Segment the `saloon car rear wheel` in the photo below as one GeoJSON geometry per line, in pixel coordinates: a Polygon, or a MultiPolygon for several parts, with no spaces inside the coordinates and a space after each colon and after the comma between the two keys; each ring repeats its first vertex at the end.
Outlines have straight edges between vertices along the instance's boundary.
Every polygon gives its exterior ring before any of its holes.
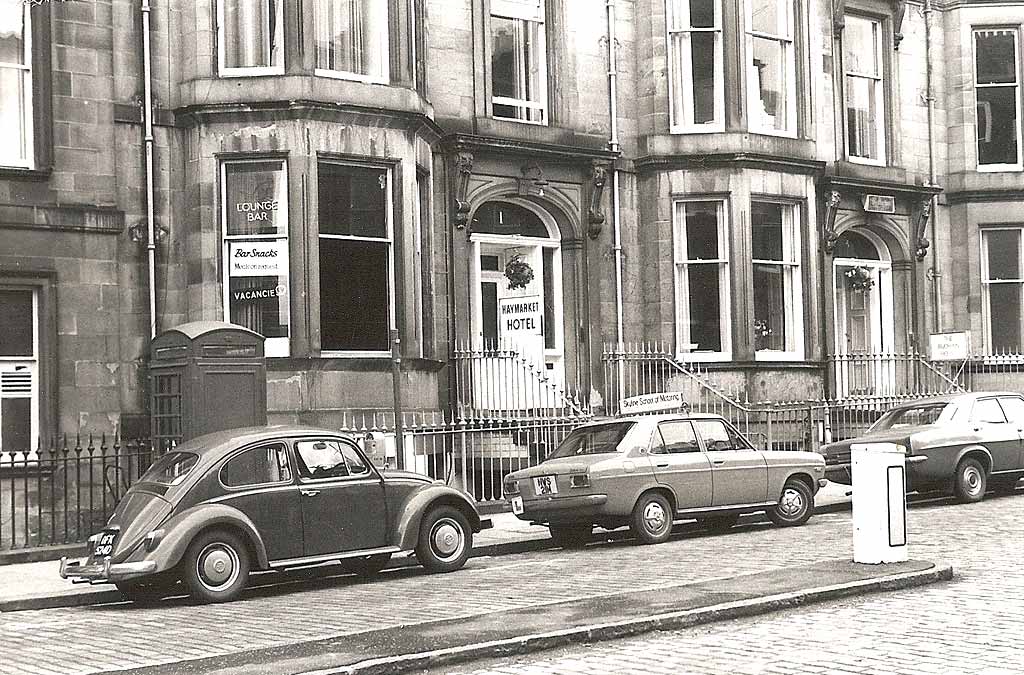
{"type": "Polygon", "coordinates": [[[441,506],[428,512],[421,523],[418,543],[415,551],[418,561],[430,572],[452,572],[462,567],[468,558],[472,545],[472,530],[466,518],[458,509],[448,506],[441,506]]]}
{"type": "Polygon", "coordinates": [[[592,526],[568,525],[549,525],[549,532],[555,545],[564,548],[582,548],[589,540],[593,530],[592,526]]]}
{"type": "Polygon", "coordinates": [[[785,483],[778,504],[768,509],[767,514],[770,520],[776,525],[785,527],[802,525],[807,522],[813,512],[814,504],[813,494],[807,484],[800,480],[792,479],[785,483]]]}
{"type": "Polygon", "coordinates": [[[390,553],[377,554],[352,558],[347,558],[340,560],[341,567],[351,573],[364,578],[372,577],[381,571],[387,564],[391,557],[390,553]]]}
{"type": "Polygon", "coordinates": [[[212,531],[203,533],[192,542],[183,560],[184,566],[183,574],[194,601],[205,603],[225,602],[233,600],[239,596],[247,584],[251,564],[247,546],[236,534],[226,531],[212,531]]]}
{"type": "Polygon", "coordinates": [[[987,478],[984,468],[978,460],[969,457],[964,459],[958,464],[954,478],[954,492],[957,500],[963,503],[978,502],[983,498],[987,488],[987,478]]]}
{"type": "Polygon", "coordinates": [[[632,515],[631,528],[640,541],[645,544],[655,544],[664,542],[670,537],[673,523],[672,511],[668,499],[660,493],[649,493],[644,495],[639,499],[634,507],[632,515]]]}

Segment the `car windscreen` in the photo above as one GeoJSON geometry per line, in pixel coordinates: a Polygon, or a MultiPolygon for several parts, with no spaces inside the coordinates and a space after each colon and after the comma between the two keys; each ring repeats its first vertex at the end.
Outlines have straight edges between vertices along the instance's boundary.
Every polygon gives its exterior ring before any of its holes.
{"type": "Polygon", "coordinates": [[[942,414],[951,403],[935,403],[900,408],[892,410],[886,413],[876,421],[870,430],[880,430],[914,426],[924,426],[934,424],[938,421],[942,414]]]}
{"type": "Polygon", "coordinates": [[[611,423],[589,426],[575,430],[558,446],[548,459],[617,452],[620,443],[634,423],[630,422],[611,422],[611,423]]]}
{"type": "Polygon", "coordinates": [[[187,452],[168,452],[153,464],[140,479],[140,482],[149,482],[169,486],[175,486],[180,484],[197,464],[200,457],[196,454],[187,452]]]}

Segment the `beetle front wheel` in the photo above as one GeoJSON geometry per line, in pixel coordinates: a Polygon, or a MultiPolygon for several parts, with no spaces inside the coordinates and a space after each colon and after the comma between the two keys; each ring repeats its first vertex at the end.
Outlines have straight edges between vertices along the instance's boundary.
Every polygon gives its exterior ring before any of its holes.
{"type": "Polygon", "coordinates": [[[442,506],[432,510],[425,515],[421,523],[418,541],[415,551],[418,560],[429,572],[451,572],[463,567],[469,556],[472,546],[472,531],[466,518],[458,509],[450,506],[442,506]]]}
{"type": "Polygon", "coordinates": [[[251,564],[247,546],[237,535],[227,531],[211,531],[200,534],[191,544],[183,559],[183,576],[194,600],[203,603],[225,602],[237,599],[247,584],[251,564]]]}

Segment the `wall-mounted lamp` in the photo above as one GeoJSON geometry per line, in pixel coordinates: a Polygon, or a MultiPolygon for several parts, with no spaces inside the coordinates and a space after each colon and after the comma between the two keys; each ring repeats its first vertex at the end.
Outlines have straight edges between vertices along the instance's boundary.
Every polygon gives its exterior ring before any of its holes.
{"type": "MultiPolygon", "coordinates": [[[[144,219],[128,227],[128,234],[132,242],[146,244],[148,243],[147,229],[147,223],[144,219]]],[[[155,242],[161,242],[166,238],[169,233],[168,227],[158,223],[154,227],[154,234],[155,242]]]]}

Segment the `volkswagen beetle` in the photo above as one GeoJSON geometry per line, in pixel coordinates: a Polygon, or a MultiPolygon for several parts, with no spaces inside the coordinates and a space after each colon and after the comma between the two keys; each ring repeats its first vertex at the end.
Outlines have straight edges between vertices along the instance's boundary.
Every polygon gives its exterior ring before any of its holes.
{"type": "Polygon", "coordinates": [[[273,426],[222,431],[196,438],[164,454],[124,495],[103,530],[90,537],[88,558],[75,560],[61,559],[60,575],[76,582],[113,583],[128,598],[139,602],[164,598],[180,580],[198,602],[218,602],[236,599],[245,587],[251,570],[282,569],[338,559],[351,572],[369,576],[381,570],[393,554],[411,550],[429,572],[450,572],[463,567],[469,555],[474,533],[488,526],[466,494],[417,473],[376,469],[351,437],[327,430],[292,426],[273,426]]]}

